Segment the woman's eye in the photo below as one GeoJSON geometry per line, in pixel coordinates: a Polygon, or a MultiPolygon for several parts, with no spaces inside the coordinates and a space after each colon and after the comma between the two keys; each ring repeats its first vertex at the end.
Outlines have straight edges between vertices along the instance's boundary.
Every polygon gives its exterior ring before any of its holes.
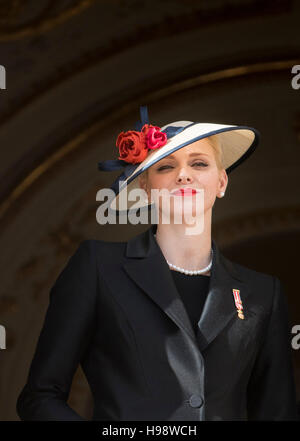
{"type": "Polygon", "coordinates": [[[172,167],[170,166],[164,165],[166,166],[163,166],[159,168],[158,167],[158,171],[165,170],[163,169],[168,168],[172,167]]]}
{"type": "Polygon", "coordinates": [[[192,165],[202,166],[206,167],[208,165],[205,163],[201,162],[197,162],[192,165]]]}
{"type": "MultiPolygon", "coordinates": [[[[164,165],[157,169],[159,171],[161,171],[168,168],[173,168],[172,166],[168,165],[164,165]]],[[[202,166],[206,167],[208,165],[205,163],[201,162],[197,162],[192,165],[194,166],[202,166]]]]}

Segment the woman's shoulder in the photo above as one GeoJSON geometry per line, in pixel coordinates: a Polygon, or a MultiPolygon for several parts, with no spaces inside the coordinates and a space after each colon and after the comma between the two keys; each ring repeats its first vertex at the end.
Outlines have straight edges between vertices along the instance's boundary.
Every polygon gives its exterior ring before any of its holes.
{"type": "Polygon", "coordinates": [[[97,239],[83,239],[78,245],[75,251],[74,255],[77,255],[83,258],[93,259],[99,257],[105,257],[105,261],[107,262],[111,260],[115,262],[116,257],[123,255],[127,242],[123,241],[123,242],[110,241],[97,239]]]}
{"type": "Polygon", "coordinates": [[[90,278],[92,274],[96,274],[100,268],[99,264],[105,263],[106,264],[117,263],[122,260],[123,250],[127,242],[112,242],[96,239],[84,239],[77,244],[74,252],[70,254],[61,271],[58,280],[65,280],[68,276],[71,278],[80,276],[83,279],[90,278]]]}
{"type": "Polygon", "coordinates": [[[234,266],[237,273],[246,280],[252,280],[258,282],[268,282],[272,281],[275,276],[276,275],[267,272],[259,271],[258,270],[239,263],[234,261],[230,261],[234,266]]]}
{"type": "Polygon", "coordinates": [[[273,289],[275,281],[280,279],[276,275],[268,272],[261,271],[252,267],[242,264],[234,260],[232,260],[225,255],[221,253],[223,262],[224,262],[226,267],[229,268],[230,272],[236,277],[242,281],[254,287],[262,287],[266,288],[269,287],[273,289]]]}
{"type": "Polygon", "coordinates": [[[248,285],[248,287],[252,289],[253,292],[257,292],[259,293],[264,292],[266,298],[269,293],[272,298],[275,291],[282,291],[284,288],[282,283],[278,276],[278,275],[267,272],[261,271],[233,261],[227,259],[234,268],[235,272],[238,278],[248,285]]]}
{"type": "Polygon", "coordinates": [[[222,263],[232,276],[245,282],[250,284],[259,285],[270,285],[274,284],[274,278],[276,278],[276,275],[271,273],[259,270],[247,265],[245,265],[233,259],[226,255],[226,254],[215,241],[213,241],[218,254],[222,263]]]}
{"type": "Polygon", "coordinates": [[[80,242],[78,246],[81,247],[85,247],[97,250],[97,249],[106,248],[111,248],[109,249],[117,248],[121,248],[125,246],[126,246],[127,242],[125,241],[111,241],[99,239],[85,239],[80,242]]]}
{"type": "Polygon", "coordinates": [[[230,261],[234,268],[236,277],[247,287],[252,302],[255,306],[256,309],[258,304],[260,308],[265,308],[265,310],[270,312],[274,307],[274,305],[281,305],[280,308],[287,302],[287,299],[285,286],[279,278],[278,275],[267,272],[259,271],[236,262],[230,261]]]}

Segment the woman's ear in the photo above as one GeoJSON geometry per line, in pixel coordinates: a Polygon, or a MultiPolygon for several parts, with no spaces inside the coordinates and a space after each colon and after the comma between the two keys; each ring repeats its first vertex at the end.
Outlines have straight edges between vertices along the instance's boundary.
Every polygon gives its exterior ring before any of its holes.
{"type": "Polygon", "coordinates": [[[220,172],[219,189],[220,192],[226,192],[226,190],[228,183],[228,176],[225,169],[222,169],[220,172]]]}

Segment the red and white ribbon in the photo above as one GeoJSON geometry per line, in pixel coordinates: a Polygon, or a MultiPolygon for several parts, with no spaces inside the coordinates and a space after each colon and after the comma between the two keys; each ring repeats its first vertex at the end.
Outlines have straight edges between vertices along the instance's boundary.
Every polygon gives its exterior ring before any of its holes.
{"type": "Polygon", "coordinates": [[[243,310],[242,302],[240,296],[240,290],[236,289],[233,289],[233,293],[235,302],[236,308],[240,310],[243,310]]]}
{"type": "Polygon", "coordinates": [[[243,307],[242,302],[240,296],[240,290],[236,289],[233,289],[233,293],[235,304],[237,309],[238,315],[240,318],[244,318],[243,311],[243,307]]]}

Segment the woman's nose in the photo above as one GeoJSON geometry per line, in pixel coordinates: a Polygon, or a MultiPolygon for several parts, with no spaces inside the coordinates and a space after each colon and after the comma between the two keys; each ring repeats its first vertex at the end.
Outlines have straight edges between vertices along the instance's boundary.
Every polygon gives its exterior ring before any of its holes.
{"type": "Polygon", "coordinates": [[[191,182],[191,177],[186,174],[185,172],[180,172],[182,173],[178,174],[176,181],[180,183],[187,182],[191,182]]]}

